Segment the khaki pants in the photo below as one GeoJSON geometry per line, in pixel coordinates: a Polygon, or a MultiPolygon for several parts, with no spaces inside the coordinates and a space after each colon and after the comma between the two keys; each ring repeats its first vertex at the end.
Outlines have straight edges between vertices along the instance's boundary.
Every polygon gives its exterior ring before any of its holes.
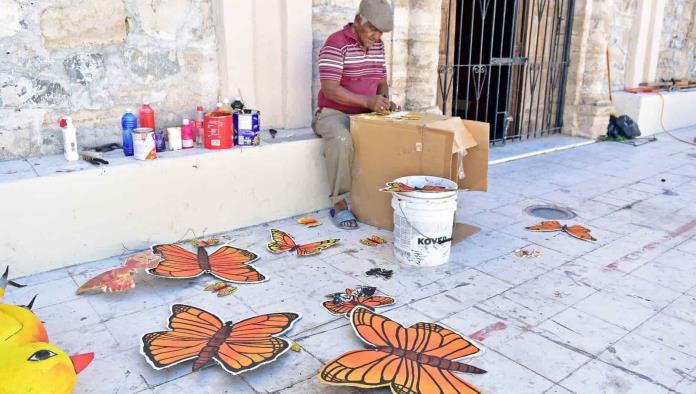
{"type": "Polygon", "coordinates": [[[353,146],[350,131],[350,120],[349,116],[342,112],[328,108],[324,108],[313,118],[312,127],[315,133],[324,139],[324,154],[326,161],[330,190],[330,199],[333,204],[343,199],[348,199],[351,186],[351,171],[353,156],[353,146]]]}

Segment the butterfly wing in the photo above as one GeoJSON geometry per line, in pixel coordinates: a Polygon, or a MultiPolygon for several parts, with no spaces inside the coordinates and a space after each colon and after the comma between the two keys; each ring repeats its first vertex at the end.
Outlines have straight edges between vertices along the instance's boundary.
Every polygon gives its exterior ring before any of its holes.
{"type": "Polygon", "coordinates": [[[379,307],[387,306],[395,303],[395,299],[391,297],[383,296],[371,296],[369,297],[357,297],[356,301],[360,305],[373,309],[379,307]]]}
{"type": "Polygon", "coordinates": [[[589,241],[596,241],[596,239],[590,234],[590,230],[584,226],[578,225],[574,225],[566,227],[565,232],[574,237],[582,240],[589,241]]]}
{"type": "Polygon", "coordinates": [[[268,250],[273,253],[282,253],[290,250],[296,246],[296,244],[292,236],[280,230],[276,229],[271,229],[271,235],[272,241],[266,244],[268,250]]]}
{"type": "Polygon", "coordinates": [[[399,182],[388,182],[383,189],[379,189],[379,191],[386,192],[412,192],[416,190],[416,189],[403,183],[399,182]]]}
{"type": "Polygon", "coordinates": [[[289,349],[290,345],[288,341],[275,337],[290,329],[301,316],[295,313],[276,313],[256,316],[239,322],[233,325],[231,332],[227,339],[220,347],[217,354],[214,358],[225,370],[233,374],[237,374],[254,369],[264,364],[272,362],[289,349]]]}
{"type": "Polygon", "coordinates": [[[141,352],[152,367],[159,370],[197,357],[209,341],[222,326],[222,321],[214,315],[201,309],[186,305],[176,304],[172,306],[172,312],[168,325],[171,331],[167,331],[148,333],[142,337],[141,352]]]}
{"type": "Polygon", "coordinates": [[[339,316],[349,314],[350,312],[356,305],[350,302],[340,302],[335,304],[333,300],[323,301],[322,305],[332,314],[339,316]]]}
{"type": "Polygon", "coordinates": [[[250,264],[258,259],[257,255],[249,251],[229,246],[222,246],[209,256],[209,261],[211,269],[211,273],[218,278],[229,282],[240,283],[258,283],[266,280],[266,277],[260,273],[250,264]]]}
{"type": "Polygon", "coordinates": [[[124,292],[136,286],[132,276],[132,269],[128,267],[120,267],[102,273],[87,281],[76,290],[75,294],[80,295],[80,294],[104,292],[106,293],[113,292],[124,292]]]}
{"type": "Polygon", "coordinates": [[[162,258],[158,265],[154,268],[147,270],[148,273],[155,276],[171,278],[192,278],[201,275],[203,272],[198,263],[196,254],[181,247],[173,244],[164,244],[162,245],[156,245],[152,247],[153,252],[160,255],[162,258]]]}
{"type": "Polygon", "coordinates": [[[331,240],[326,240],[307,244],[301,245],[297,248],[296,252],[298,256],[309,256],[319,254],[323,250],[328,248],[336,244],[340,239],[329,239],[331,240]]]}
{"type": "Polygon", "coordinates": [[[541,232],[547,232],[560,231],[562,228],[561,224],[557,221],[542,221],[540,224],[532,226],[526,227],[527,230],[541,232]]]}
{"type": "Polygon", "coordinates": [[[473,342],[462,335],[449,329],[434,323],[416,323],[408,329],[415,331],[416,336],[428,338],[428,341],[424,342],[413,350],[430,356],[444,358],[453,361],[459,358],[471,356],[481,351],[473,342]]]}

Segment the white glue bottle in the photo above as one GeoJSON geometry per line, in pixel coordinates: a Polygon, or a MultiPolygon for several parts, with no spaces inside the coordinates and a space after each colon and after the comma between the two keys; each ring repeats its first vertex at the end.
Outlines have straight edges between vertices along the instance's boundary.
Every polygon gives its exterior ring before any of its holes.
{"type": "Polygon", "coordinates": [[[76,130],[72,122],[71,117],[62,117],[59,124],[62,129],[63,142],[64,146],[64,157],[69,161],[75,161],[79,160],[77,141],[76,130]]]}

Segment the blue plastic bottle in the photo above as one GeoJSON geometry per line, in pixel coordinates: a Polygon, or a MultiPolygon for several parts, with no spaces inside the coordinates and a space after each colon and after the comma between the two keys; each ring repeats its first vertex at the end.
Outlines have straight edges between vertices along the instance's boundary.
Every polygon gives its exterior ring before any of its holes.
{"type": "Polygon", "coordinates": [[[125,156],[133,156],[134,152],[133,147],[133,142],[132,131],[138,127],[138,120],[135,114],[133,114],[132,110],[128,109],[122,117],[121,121],[123,141],[123,150],[125,156]]]}

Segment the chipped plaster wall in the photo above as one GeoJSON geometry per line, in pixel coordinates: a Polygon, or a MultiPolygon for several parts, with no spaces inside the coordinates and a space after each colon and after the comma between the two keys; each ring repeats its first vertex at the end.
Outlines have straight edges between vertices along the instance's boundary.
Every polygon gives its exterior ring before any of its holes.
{"type": "MultiPolygon", "coordinates": [[[[385,43],[386,61],[392,101],[408,109],[427,110],[436,110],[437,84],[437,70],[439,51],[441,16],[441,0],[391,0],[394,6],[394,30],[383,35],[382,39],[385,43]]],[[[339,30],[347,23],[353,21],[361,0],[313,0],[313,79],[312,86],[313,104],[320,87],[317,64],[318,53],[329,35],[339,30]]]]}
{"type": "Polygon", "coordinates": [[[0,156],[0,160],[62,151],[58,118],[67,115],[72,116],[78,129],[78,139],[82,147],[120,140],[119,117],[127,107],[136,109],[144,99],[151,101],[156,109],[158,125],[173,124],[185,116],[192,116],[197,102],[210,106],[218,100],[218,68],[215,33],[209,0],[0,0],[0,156]]]}
{"type": "Polygon", "coordinates": [[[696,0],[668,0],[666,6],[659,54],[657,79],[696,79],[696,0]]]}

